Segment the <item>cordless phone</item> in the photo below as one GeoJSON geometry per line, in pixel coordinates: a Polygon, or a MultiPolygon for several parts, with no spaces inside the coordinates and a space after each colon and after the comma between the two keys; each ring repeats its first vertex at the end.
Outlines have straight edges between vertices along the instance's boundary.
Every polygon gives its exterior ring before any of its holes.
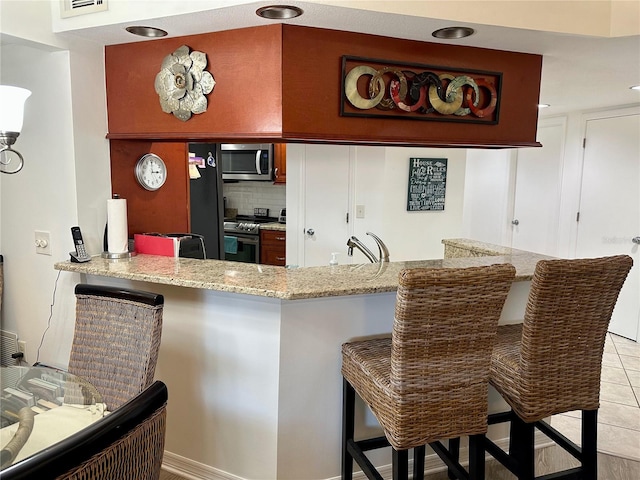
{"type": "Polygon", "coordinates": [[[71,261],[77,263],[81,263],[90,261],[91,259],[86,250],[82,235],[79,226],[71,227],[71,232],[74,243],[75,248],[75,252],[70,252],[71,261]]]}

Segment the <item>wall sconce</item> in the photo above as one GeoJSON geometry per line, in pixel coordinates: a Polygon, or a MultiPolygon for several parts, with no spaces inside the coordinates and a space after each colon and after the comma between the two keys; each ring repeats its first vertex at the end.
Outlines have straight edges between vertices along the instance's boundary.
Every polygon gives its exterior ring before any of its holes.
{"type": "Polygon", "coordinates": [[[22,155],[12,147],[20,133],[23,125],[24,104],[27,98],[31,95],[31,91],[23,88],[12,86],[0,85],[0,172],[9,174],[13,174],[18,172],[22,169],[24,161],[22,155]],[[18,162],[18,167],[8,171],[7,167],[12,164],[14,160],[18,162]]]}

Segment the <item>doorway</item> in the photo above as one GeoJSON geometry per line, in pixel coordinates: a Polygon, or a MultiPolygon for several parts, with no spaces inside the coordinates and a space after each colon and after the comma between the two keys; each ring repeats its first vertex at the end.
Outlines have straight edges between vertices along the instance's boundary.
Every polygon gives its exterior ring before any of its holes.
{"type": "Polygon", "coordinates": [[[346,257],[346,243],[349,236],[349,229],[347,213],[349,212],[350,147],[334,145],[304,145],[304,167],[303,182],[305,206],[303,220],[303,238],[300,243],[303,247],[303,266],[319,266],[328,265],[334,251],[344,254],[339,258],[340,263],[349,263],[346,257]]]}
{"type": "Polygon", "coordinates": [[[563,117],[539,122],[537,140],[542,144],[542,148],[521,148],[517,152],[514,199],[514,210],[512,222],[512,248],[534,252],[557,257],[558,247],[559,207],[561,200],[561,181],[564,153],[566,121],[563,117]]]}
{"type": "Polygon", "coordinates": [[[631,114],[587,119],[585,129],[585,141],[575,257],[591,257],[626,254],[633,258],[634,265],[623,287],[614,310],[609,332],[637,341],[640,321],[640,245],[633,240],[640,242],[640,112],[631,114]]]}

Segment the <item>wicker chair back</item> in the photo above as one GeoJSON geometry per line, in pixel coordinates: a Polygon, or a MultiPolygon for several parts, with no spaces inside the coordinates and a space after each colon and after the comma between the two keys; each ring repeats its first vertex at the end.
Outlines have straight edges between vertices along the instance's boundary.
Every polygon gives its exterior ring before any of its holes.
{"type": "Polygon", "coordinates": [[[408,449],[438,440],[486,432],[488,403],[487,397],[490,359],[500,315],[515,274],[515,268],[509,264],[459,269],[408,269],[400,272],[391,342],[383,338],[343,344],[343,375],[370,407],[381,424],[391,445],[398,450],[408,449]]]}
{"type": "Polygon", "coordinates": [[[596,410],[599,406],[600,378],[604,345],[609,323],[621,289],[633,263],[631,257],[623,255],[609,257],[565,260],[542,260],[537,263],[523,322],[518,370],[520,375],[511,378],[515,383],[510,391],[505,392],[516,413],[525,421],[539,420],[553,414],[575,410],[596,410]]]}
{"type": "Polygon", "coordinates": [[[84,378],[92,384],[102,396],[109,410],[115,410],[150,385],[154,378],[161,337],[164,300],[162,295],[110,287],[85,285],[76,285],[76,325],[68,369],[72,373],[84,378]]]}

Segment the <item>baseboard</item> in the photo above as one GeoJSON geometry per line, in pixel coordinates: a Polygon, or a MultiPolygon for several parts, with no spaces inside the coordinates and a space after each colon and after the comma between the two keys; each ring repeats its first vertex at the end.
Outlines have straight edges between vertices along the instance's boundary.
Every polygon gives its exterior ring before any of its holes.
{"type": "MultiPolygon", "coordinates": [[[[178,455],[165,451],[164,453],[162,469],[166,471],[180,476],[188,480],[246,480],[246,479],[178,455]]],[[[425,461],[425,478],[428,480],[428,476],[439,473],[446,470],[446,467],[435,453],[426,456],[425,461]]],[[[535,444],[537,449],[545,448],[555,445],[550,439],[540,432],[536,431],[535,444]]],[[[385,465],[378,468],[378,470],[385,480],[392,477],[392,465],[385,465]]],[[[463,459],[468,458],[468,447],[461,447],[460,452],[461,463],[465,466],[469,463],[463,459]]],[[[508,448],[508,439],[495,440],[496,445],[505,450],[508,448]]],[[[367,477],[360,471],[354,473],[353,480],[363,480],[367,477]]],[[[326,478],[325,480],[340,480],[340,476],[326,478]]],[[[410,460],[410,471],[412,468],[412,460],[410,460]]],[[[487,454],[487,460],[493,459],[487,454]]]]}
{"type": "Polygon", "coordinates": [[[232,474],[178,455],[165,450],[163,458],[162,469],[170,473],[178,475],[188,480],[246,480],[241,477],[232,474]]]}

